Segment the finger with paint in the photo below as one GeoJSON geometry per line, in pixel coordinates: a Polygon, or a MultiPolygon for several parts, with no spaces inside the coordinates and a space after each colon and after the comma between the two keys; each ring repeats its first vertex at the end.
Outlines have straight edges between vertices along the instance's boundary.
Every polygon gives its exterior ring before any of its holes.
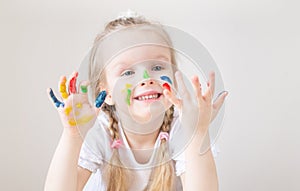
{"type": "Polygon", "coordinates": [[[104,102],[105,99],[107,95],[106,91],[104,90],[105,91],[101,91],[98,95],[95,101],[95,106],[98,108],[100,108],[104,102]]]}
{"type": "Polygon", "coordinates": [[[58,100],[53,91],[50,87],[48,90],[48,92],[52,100],[57,108],[61,106],[62,107],[64,107],[64,103],[58,100]]]}
{"type": "Polygon", "coordinates": [[[171,88],[169,84],[167,83],[165,83],[162,85],[164,89],[166,89],[171,92],[171,88]]]}
{"type": "Polygon", "coordinates": [[[59,90],[61,94],[61,96],[63,99],[67,99],[69,94],[67,92],[66,88],[66,84],[67,80],[65,76],[62,76],[60,79],[59,86],[59,90]]]}
{"type": "Polygon", "coordinates": [[[167,76],[161,76],[160,79],[167,82],[168,83],[163,83],[163,85],[162,85],[164,89],[166,89],[170,91],[171,93],[171,88],[169,84],[173,85],[172,84],[172,83],[171,79],[167,76]]]}
{"type": "Polygon", "coordinates": [[[78,76],[78,72],[74,72],[71,79],[69,83],[69,93],[76,94],[77,93],[76,86],[76,81],[78,76]]]}

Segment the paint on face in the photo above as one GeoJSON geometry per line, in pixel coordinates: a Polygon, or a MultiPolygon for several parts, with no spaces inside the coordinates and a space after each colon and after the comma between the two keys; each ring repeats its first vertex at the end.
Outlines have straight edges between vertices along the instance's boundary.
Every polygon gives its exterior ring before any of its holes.
{"type": "Polygon", "coordinates": [[[165,83],[161,86],[164,86],[162,87],[170,91],[171,93],[171,89],[169,84],[167,83],[165,83]]]}
{"type": "Polygon", "coordinates": [[[97,108],[101,107],[101,106],[103,103],[106,97],[107,96],[106,91],[101,91],[98,95],[95,101],[95,105],[97,108]]]}
{"type": "Polygon", "coordinates": [[[129,105],[130,105],[131,90],[130,88],[132,87],[132,84],[125,84],[125,87],[122,91],[122,93],[125,93],[125,91],[127,95],[126,96],[125,102],[129,105]]]}
{"type": "Polygon", "coordinates": [[[166,81],[172,85],[172,83],[171,79],[167,76],[161,76],[160,79],[164,81],[166,81]]]}
{"type": "Polygon", "coordinates": [[[60,90],[59,90],[63,99],[67,99],[68,98],[68,94],[66,90],[66,77],[64,77],[60,85],[60,89],[59,87],[60,90]]]}
{"type": "Polygon", "coordinates": [[[78,77],[78,73],[77,71],[71,79],[69,85],[69,92],[75,94],[77,92],[76,87],[76,78],[78,77]]]}
{"type": "Polygon", "coordinates": [[[127,89],[127,93],[126,102],[129,106],[130,104],[131,90],[129,89],[127,89]]]}
{"type": "Polygon", "coordinates": [[[57,108],[61,106],[64,107],[64,103],[58,100],[54,94],[52,89],[50,87],[50,93],[49,91],[50,96],[57,108]]]}
{"type": "Polygon", "coordinates": [[[148,73],[146,69],[143,74],[143,78],[146,79],[150,78],[149,74],[148,73]]]}
{"type": "Polygon", "coordinates": [[[80,118],[75,120],[74,118],[73,118],[68,121],[70,126],[83,125],[89,122],[93,119],[93,116],[84,116],[80,118]]]}

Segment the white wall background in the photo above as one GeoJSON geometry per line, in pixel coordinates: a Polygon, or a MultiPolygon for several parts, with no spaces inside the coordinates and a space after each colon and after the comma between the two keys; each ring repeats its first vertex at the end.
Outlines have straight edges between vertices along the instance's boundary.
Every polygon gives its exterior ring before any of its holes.
{"type": "Polygon", "coordinates": [[[221,191],[279,191],[286,190],[293,191],[300,190],[299,182],[300,178],[300,119],[298,110],[300,97],[299,58],[300,49],[299,2],[290,0],[246,0],[176,1],[172,0],[164,1],[154,0],[150,1],[48,0],[0,0],[0,26],[1,100],[0,167],[0,190],[11,191],[23,190],[34,191],[42,190],[48,167],[62,131],[58,115],[48,100],[46,93],[46,87],[56,87],[60,75],[72,72],[80,63],[97,32],[103,28],[104,24],[129,8],[135,10],[149,18],[165,24],[174,26],[196,36],[209,50],[219,67],[229,94],[226,103],[226,114],[221,134],[218,141],[221,152],[216,160],[221,191]]]}

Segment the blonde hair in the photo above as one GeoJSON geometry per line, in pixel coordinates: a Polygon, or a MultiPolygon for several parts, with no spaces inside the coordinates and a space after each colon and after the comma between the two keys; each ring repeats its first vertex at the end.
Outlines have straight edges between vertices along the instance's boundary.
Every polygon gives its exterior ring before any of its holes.
{"type": "MultiPolygon", "coordinates": [[[[92,92],[94,97],[101,91],[102,83],[106,83],[105,77],[101,72],[104,66],[99,66],[99,64],[95,64],[95,54],[97,50],[97,43],[107,35],[110,33],[119,29],[137,25],[149,25],[153,23],[148,21],[142,17],[130,17],[126,18],[120,18],[112,21],[107,24],[104,31],[96,36],[94,43],[94,47],[92,49],[90,57],[89,76],[90,79],[92,92]]],[[[173,163],[170,155],[167,141],[163,138],[159,147],[155,153],[154,159],[158,166],[153,167],[148,184],[144,190],[147,191],[153,190],[158,191],[164,191],[173,190],[175,174],[173,163]]],[[[107,191],[125,191],[129,189],[130,179],[130,172],[122,163],[119,156],[119,152],[117,148],[113,148],[112,155],[109,164],[106,165],[105,172],[103,172],[105,182],[106,182],[107,191]]],[[[109,117],[109,123],[108,127],[112,140],[119,140],[118,121],[115,106],[104,103],[101,108],[109,117]]],[[[171,125],[173,118],[174,107],[172,105],[165,113],[164,119],[160,129],[163,132],[170,132],[171,125]]],[[[176,64],[173,51],[171,49],[171,60],[172,64],[176,64]]],[[[171,44],[170,39],[166,39],[171,44]]]]}

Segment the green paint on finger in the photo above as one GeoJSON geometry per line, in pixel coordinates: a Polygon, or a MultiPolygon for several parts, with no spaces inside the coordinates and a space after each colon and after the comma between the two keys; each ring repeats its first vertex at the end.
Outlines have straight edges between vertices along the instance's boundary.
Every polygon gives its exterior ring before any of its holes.
{"type": "Polygon", "coordinates": [[[87,93],[87,86],[83,86],[82,84],[81,89],[81,90],[83,93],[87,93]]]}

